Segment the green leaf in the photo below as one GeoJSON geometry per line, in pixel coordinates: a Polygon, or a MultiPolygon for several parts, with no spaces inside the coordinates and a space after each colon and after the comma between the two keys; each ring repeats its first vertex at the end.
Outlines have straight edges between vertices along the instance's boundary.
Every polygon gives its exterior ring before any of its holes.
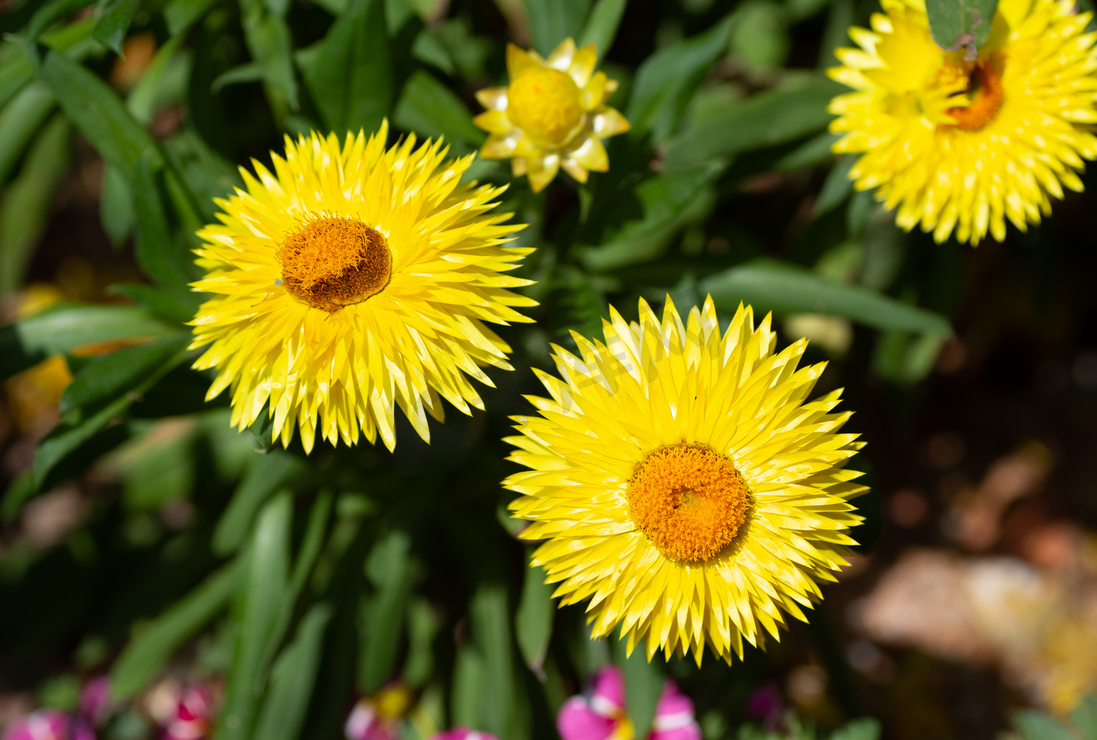
{"type": "Polygon", "coordinates": [[[24,32],[25,39],[32,42],[37,40],[40,34],[53,24],[81,10],[91,4],[92,0],[49,0],[36,11],[28,23],[24,32]]]}
{"type": "Polygon", "coordinates": [[[310,468],[303,460],[288,452],[277,450],[265,455],[253,457],[243,478],[233,495],[213,534],[211,546],[214,553],[223,556],[236,551],[245,540],[260,509],[275,492],[285,488],[292,488],[302,481],[310,468]]]}
{"type": "Polygon", "coordinates": [[[1078,705],[1074,710],[1071,716],[1075,724],[1082,733],[1083,740],[1097,740],[1097,695],[1090,694],[1082,698],[1078,705]]]}
{"type": "Polygon", "coordinates": [[[396,657],[403,631],[408,600],[415,576],[416,567],[411,554],[411,538],[405,529],[393,529],[372,550],[366,564],[366,574],[378,590],[369,601],[361,667],[361,682],[366,693],[374,693],[394,677],[396,657]]]}
{"type": "MultiPolygon", "coordinates": [[[[31,60],[25,53],[25,47],[16,42],[8,41],[0,44],[0,108],[2,108],[33,79],[35,70],[31,60]]],[[[89,20],[77,21],[45,35],[41,40],[49,47],[67,52],[70,57],[76,59],[84,57],[94,48],[99,48],[98,44],[90,39],[93,21],[89,20]]]]}
{"type": "MultiPolygon", "coordinates": [[[[40,489],[53,468],[121,416],[144,393],[172,369],[182,363],[186,356],[185,347],[190,337],[177,335],[158,340],[154,345],[157,349],[148,353],[143,359],[150,361],[131,376],[133,383],[129,385],[126,392],[99,406],[84,410],[63,419],[37,447],[33,465],[35,486],[40,489]]],[[[89,380],[85,387],[93,384],[89,380]]]]}
{"type": "Polygon", "coordinates": [[[881,732],[881,726],[878,720],[871,718],[860,718],[845,725],[836,731],[831,735],[830,740],[878,740],[881,732]]]}
{"type": "Polygon", "coordinates": [[[948,336],[953,332],[949,323],[943,316],[858,286],[823,277],[792,265],[765,260],[755,260],[745,264],[701,279],[699,285],[700,293],[708,293],[724,311],[732,311],[739,302],[753,305],[756,312],[797,313],[804,312],[821,313],[839,316],[873,327],[948,336]]]}
{"type": "Polygon", "coordinates": [[[201,294],[190,292],[182,292],[141,284],[115,284],[108,287],[108,292],[115,295],[123,295],[145,306],[155,315],[173,323],[184,323],[194,318],[197,309],[201,302],[201,294]]]}
{"type": "Polygon", "coordinates": [[[926,9],[932,38],[939,47],[947,51],[957,51],[963,48],[967,49],[965,58],[971,62],[977,58],[978,50],[987,40],[997,6],[999,0],[926,0],[926,9]]]}
{"type": "Polygon", "coordinates": [[[264,702],[254,737],[266,740],[296,740],[300,735],[319,669],[324,633],[333,613],[332,605],[321,603],[313,606],[303,618],[293,641],[283,652],[273,667],[270,689],[264,702]]]}
{"type": "Polygon", "coordinates": [[[511,614],[506,591],[502,584],[493,580],[485,580],[478,585],[468,609],[473,638],[483,657],[484,680],[479,684],[479,699],[486,704],[481,706],[483,729],[501,738],[512,740],[527,740],[530,728],[520,725],[520,702],[512,655],[511,614]]]}
{"type": "MultiPolygon", "coordinates": [[[[638,69],[625,115],[636,135],[650,133],[655,143],[662,143],[673,134],[688,104],[710,68],[725,53],[732,16],[728,15],[706,32],[664,47],[648,58],[638,69]]],[[[725,138],[735,138],[726,135],[729,129],[724,129],[725,138]]]]}
{"type": "Polygon", "coordinates": [[[0,293],[14,290],[21,284],[32,255],[47,227],[54,198],[69,169],[71,145],[71,128],[63,118],[59,116],[46,125],[31,146],[19,175],[4,191],[0,206],[0,265],[0,293]]]}
{"type": "Polygon", "coordinates": [[[731,102],[723,110],[708,117],[704,123],[688,129],[668,143],[663,159],[667,169],[694,166],[717,158],[728,158],[749,150],[772,146],[792,141],[824,129],[833,117],[826,109],[840,86],[820,75],[813,75],[783,87],[731,102]]]}
{"type": "Polygon", "coordinates": [[[192,25],[205,16],[219,0],[171,0],[164,8],[163,14],[169,35],[173,37],[179,36],[192,25]]]}
{"type": "Polygon", "coordinates": [[[143,153],[134,174],[132,192],[133,191],[136,234],[136,258],[143,271],[155,282],[181,294],[187,293],[187,283],[195,277],[193,258],[186,246],[175,235],[177,231],[170,226],[161,198],[162,182],[159,177],[160,171],[159,157],[151,148],[143,153]]]}
{"type": "Polygon", "coordinates": [[[465,104],[444,84],[424,70],[415,70],[408,79],[395,106],[393,121],[399,128],[426,136],[433,137],[443,136],[451,143],[473,147],[484,137],[484,133],[471,123],[472,116],[465,104]]]}
{"type": "Polygon", "coordinates": [[[139,628],[116,661],[110,671],[111,693],[114,698],[124,700],[144,689],[183,643],[197,632],[226,606],[238,583],[238,566],[234,561],[213,575],[155,619],[139,628]]]}
{"type": "Polygon", "coordinates": [[[118,55],[123,57],[122,46],[126,33],[138,6],[138,0],[100,0],[98,11],[98,17],[91,36],[118,55]]]}
{"type": "Polygon", "coordinates": [[[1034,710],[1023,710],[1013,714],[1011,718],[1015,729],[1020,733],[1023,740],[1077,740],[1072,732],[1048,714],[1034,710]]]}
{"type": "Polygon", "coordinates": [[[600,58],[604,58],[612,47],[628,0],[597,0],[592,9],[590,15],[577,43],[580,47],[595,43],[600,58]]]}
{"type": "Polygon", "coordinates": [[[100,212],[100,222],[116,251],[127,240],[133,228],[134,219],[132,194],[129,181],[117,168],[108,165],[104,167],[99,208],[100,212]]]}
{"type": "Polygon", "coordinates": [[[189,335],[167,337],[156,342],[123,348],[91,360],[79,370],[61,397],[60,410],[61,415],[68,415],[78,410],[103,404],[130,392],[141,384],[144,379],[172,360],[189,341],[189,335]]]}
{"type": "Polygon", "coordinates": [[[590,11],[591,0],[525,0],[529,23],[534,49],[544,56],[549,55],[557,45],[569,37],[574,38],[578,36],[590,11]]]}
{"type": "Polygon", "coordinates": [[[288,590],[290,539],[293,508],[289,492],[281,494],[266,505],[261,513],[246,553],[238,584],[232,622],[236,637],[232,663],[227,678],[225,695],[215,734],[218,738],[253,738],[268,666],[262,664],[274,629],[283,610],[293,608],[287,599],[288,590]]]}
{"type": "Polygon", "coordinates": [[[616,660],[624,675],[625,691],[627,711],[637,737],[647,737],[652,727],[658,702],[664,683],[664,679],[656,664],[647,660],[643,643],[629,657],[625,655],[626,641],[620,640],[615,644],[616,660]]]}
{"type": "MultiPolygon", "coordinates": [[[[721,172],[720,166],[705,166],[651,177],[635,187],[631,195],[619,194],[611,201],[611,209],[623,212],[637,212],[636,217],[627,220],[603,234],[592,233],[583,239],[599,245],[579,248],[578,256],[583,265],[593,271],[602,271],[649,260],[657,256],[690,215],[691,207],[703,202],[705,191],[721,172]]],[[[601,219],[615,220],[616,213],[612,210],[601,219]]]]}
{"type": "MultiPolygon", "coordinates": [[[[42,83],[36,83],[25,88],[14,97],[9,105],[5,107],[0,115],[0,183],[5,182],[16,164],[25,153],[29,141],[40,131],[49,113],[53,110],[55,103],[52,95],[42,83]]],[[[9,272],[5,270],[0,278],[0,284],[9,282],[11,278],[9,272]]],[[[14,286],[1,288],[5,292],[12,290],[14,286]]],[[[8,248],[5,240],[5,250],[8,248]]]]}
{"type": "Polygon", "coordinates": [[[390,111],[394,97],[392,64],[386,29],[384,0],[349,0],[344,11],[321,41],[297,54],[297,61],[310,94],[327,127],[341,138],[346,132],[375,131],[390,111]]]}
{"type": "Polygon", "coordinates": [[[555,606],[552,601],[552,587],[545,582],[545,573],[541,567],[527,566],[521,595],[515,619],[516,638],[523,657],[530,668],[539,676],[543,676],[543,665],[552,633],[555,606]]]}
{"type": "Polygon", "coordinates": [[[145,129],[131,115],[109,86],[89,70],[58,52],[50,51],[38,69],[39,77],[49,85],[64,113],[108,163],[116,167],[128,176],[132,176],[144,151],[148,149],[156,151],[156,145],[145,129]]]}
{"type": "Polygon", "coordinates": [[[284,17],[269,12],[267,6],[260,0],[240,0],[241,12],[246,44],[253,58],[261,67],[265,84],[265,89],[276,119],[280,121],[299,107],[297,84],[292,62],[293,43],[291,33],[284,17]]]}
{"type": "Polygon", "coordinates": [[[853,182],[848,175],[854,163],[854,157],[843,157],[836,162],[827,175],[814,206],[814,214],[816,218],[822,216],[841,205],[849,196],[853,189],[853,182]]]}

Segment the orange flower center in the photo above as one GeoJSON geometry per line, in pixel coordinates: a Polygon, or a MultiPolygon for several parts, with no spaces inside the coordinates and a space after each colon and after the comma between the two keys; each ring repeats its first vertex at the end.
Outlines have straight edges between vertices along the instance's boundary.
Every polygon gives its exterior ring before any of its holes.
{"type": "Polygon", "coordinates": [[[1000,108],[1003,100],[1003,90],[1000,75],[989,61],[978,61],[970,73],[967,91],[972,101],[967,107],[949,108],[947,114],[956,120],[955,126],[966,131],[975,131],[981,129],[993,120],[1000,108]]]}
{"type": "Polygon", "coordinates": [[[303,220],[283,241],[276,255],[282,266],[282,281],[287,291],[296,299],[311,306],[330,312],[361,302],[386,288],[391,276],[391,256],[383,235],[355,218],[332,216],[310,216],[303,220]]]}
{"type": "Polygon", "coordinates": [[[728,458],[704,444],[679,443],[658,448],[644,457],[635,467],[626,494],[632,520],[660,552],[671,560],[701,562],[713,558],[735,539],[751,508],[751,494],[743,478],[728,458]]]}
{"type": "Polygon", "coordinates": [[[512,124],[518,128],[534,143],[542,147],[555,148],[563,146],[573,137],[583,120],[583,110],[580,89],[568,74],[552,68],[540,68],[525,72],[511,82],[507,90],[507,115],[512,124]]]}

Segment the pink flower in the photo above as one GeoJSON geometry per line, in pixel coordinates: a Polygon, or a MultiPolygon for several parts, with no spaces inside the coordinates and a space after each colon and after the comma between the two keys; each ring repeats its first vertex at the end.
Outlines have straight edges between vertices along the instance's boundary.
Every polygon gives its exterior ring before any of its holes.
{"type": "MultiPolygon", "coordinates": [[[[557,727],[563,740],[634,740],[634,731],[626,713],[623,675],[616,666],[606,666],[599,670],[592,682],[588,695],[574,696],[566,702],[558,714],[557,727]]],[[[701,740],[701,730],[695,719],[692,701],[680,692],[674,683],[668,679],[664,685],[656,710],[653,726],[647,740],[701,740]]]]}
{"type": "Polygon", "coordinates": [[[358,700],[347,719],[344,727],[346,740],[400,740],[402,733],[402,721],[413,701],[413,691],[397,681],[384,688],[375,695],[363,697],[358,700]]]}
{"type": "Polygon", "coordinates": [[[444,732],[433,735],[429,740],[498,740],[494,735],[487,733],[473,730],[466,727],[456,727],[444,732]]]}
{"type": "Polygon", "coordinates": [[[2,740],[96,740],[94,730],[85,718],[77,714],[54,709],[40,709],[11,723],[2,736],[2,740]]]}
{"type": "Polygon", "coordinates": [[[194,686],[184,690],[179,700],[175,714],[165,728],[162,740],[205,740],[212,732],[214,715],[212,693],[204,686],[194,686]]]}

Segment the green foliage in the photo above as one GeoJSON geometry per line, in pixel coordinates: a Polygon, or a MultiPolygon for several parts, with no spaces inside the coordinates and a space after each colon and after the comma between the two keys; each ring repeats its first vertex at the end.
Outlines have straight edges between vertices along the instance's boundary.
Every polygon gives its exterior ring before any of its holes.
{"type": "Polygon", "coordinates": [[[927,0],[926,7],[932,37],[936,44],[943,49],[951,51],[966,50],[966,56],[970,59],[974,59],[978,49],[985,43],[989,35],[998,0],[927,0]]]}

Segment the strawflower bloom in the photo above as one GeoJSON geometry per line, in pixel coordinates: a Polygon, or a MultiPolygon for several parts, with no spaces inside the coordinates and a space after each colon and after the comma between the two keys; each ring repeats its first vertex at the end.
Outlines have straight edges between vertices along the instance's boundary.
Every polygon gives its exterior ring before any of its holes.
{"type": "Polygon", "coordinates": [[[520,435],[506,440],[519,449],[508,458],[530,469],[510,475],[504,485],[521,495],[510,505],[515,516],[531,521],[522,537],[545,541],[534,551],[533,566],[543,566],[565,605],[588,599],[587,613],[596,639],[619,627],[629,652],[644,638],[649,661],[660,646],[666,655],[692,652],[699,665],[705,643],[729,664],[732,652],[742,658],[743,640],[763,648],[766,633],[777,639],[786,613],[804,621],[803,609],[822,596],[816,580],[835,580],[830,573],[846,564],[844,546],[854,543],[846,532],[861,521],[849,500],[867,489],[852,482],[861,474],[842,467],[864,444],[839,430],[851,413],[830,413],[839,403],[840,390],[806,401],[824,365],[795,369],[808,343],[803,338],[777,354],[769,316],[755,329],[752,309],[740,307],[722,338],[712,298],[683,322],[669,297],[661,321],[641,299],[639,323],[628,323],[611,307],[611,321],[603,322],[605,342],[573,334],[579,355],[554,347],[559,377],[538,373],[551,398],[530,397],[540,416],[514,417],[520,435]]]}
{"type": "Polygon", "coordinates": [[[334,135],[287,138],[285,158],[272,153],[274,173],[253,160],[256,177],[241,169],[247,188],[218,203],[220,223],[203,228],[197,262],[208,274],[192,287],[213,294],[194,318],[194,347],[209,346],[194,367],[219,371],[206,398],[232,388],[232,424],[244,429],[262,415],[265,404],[273,421],[273,438],[288,446],[298,425],[306,452],[312,449],[317,431],[329,442],[357,443],[360,433],[373,443],[378,433],[390,451],[395,446],[394,413],[398,405],[422,439],[429,441],[427,415],[443,420],[442,397],[465,413],[484,404],[468,378],[492,385],[482,366],[508,368],[509,346],[484,324],[529,321],[514,309],[536,303],[509,290],[532,282],[507,275],[530,250],[503,246],[521,226],[504,223],[511,214],[489,213],[503,188],[458,183],[474,156],[445,161],[446,147],[428,140],[417,148],[414,135],[386,150],[387,121],[374,136],[348,134],[342,146],[334,135]]]}
{"type": "Polygon", "coordinates": [[[540,191],[553,180],[561,168],[579,182],[586,183],[589,171],[605,172],[610,162],[601,140],[630,130],[629,123],[619,111],[604,104],[619,85],[601,72],[594,73],[597,57],[596,45],[591,44],[578,49],[571,38],[567,38],[545,59],[533,51],[527,52],[510,43],[507,47],[508,86],[484,89],[477,93],[477,99],[488,110],[474,118],[473,123],[490,134],[480,153],[487,159],[512,159],[512,171],[515,178],[526,174],[534,191],[540,191]]]}
{"type": "Polygon", "coordinates": [[[830,129],[843,135],[833,150],[859,156],[849,173],[859,190],[876,188],[875,197],[897,213],[897,224],[907,231],[918,225],[941,243],[954,233],[958,241],[978,244],[988,233],[999,242],[1005,238],[1007,219],[1022,231],[1050,213],[1051,197],[1063,198],[1063,188],[1081,192],[1083,186],[1078,174],[1084,167],[1083,159],[1097,159],[1097,139],[1091,127],[1097,120],[1097,34],[1085,32],[1092,13],[1075,14],[1073,0],[1000,0],[987,42],[978,50],[942,51],[931,38],[923,0],[881,0],[884,12],[872,15],[871,30],[853,27],[849,33],[859,47],[836,51],[842,66],[829,70],[830,77],[856,90],[834,98],[829,109],[838,116],[830,129]]]}
{"type": "MultiPolygon", "coordinates": [[[[557,727],[562,740],[634,740],[635,733],[626,711],[624,680],[620,669],[614,666],[606,666],[599,670],[592,681],[588,694],[571,697],[560,709],[557,719],[557,727]]],[[[652,728],[647,740],[701,740],[701,730],[695,718],[692,701],[680,692],[673,681],[666,680],[657,704],[652,728]]]]}

